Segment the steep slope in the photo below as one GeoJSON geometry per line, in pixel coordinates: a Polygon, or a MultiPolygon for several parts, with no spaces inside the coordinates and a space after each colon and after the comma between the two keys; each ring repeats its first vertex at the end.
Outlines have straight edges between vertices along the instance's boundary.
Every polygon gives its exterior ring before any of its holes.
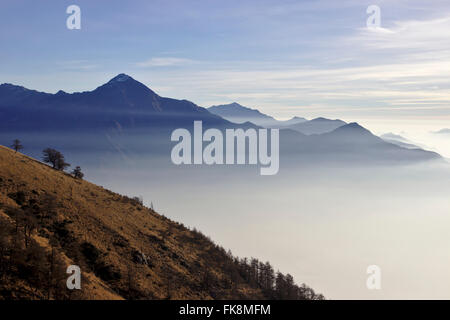
{"type": "Polygon", "coordinates": [[[261,265],[255,275],[251,265],[228,254],[199,232],[172,221],[143,206],[138,200],[122,196],[83,180],[75,179],[71,176],[0,145],[0,266],[2,274],[0,281],[0,299],[188,299],[216,299],[313,298],[322,298],[306,286],[290,288],[290,295],[280,289],[273,288],[273,269],[267,264],[261,265]],[[80,265],[82,272],[82,290],[69,291],[65,286],[66,277],[65,270],[68,264],[80,265]],[[270,287],[265,287],[259,279],[265,275],[271,282],[270,287]]]}

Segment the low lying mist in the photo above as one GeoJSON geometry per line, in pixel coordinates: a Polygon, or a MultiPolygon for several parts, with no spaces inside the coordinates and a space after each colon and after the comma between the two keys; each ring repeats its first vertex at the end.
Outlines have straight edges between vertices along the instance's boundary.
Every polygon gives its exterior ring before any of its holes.
{"type": "Polygon", "coordinates": [[[448,197],[450,190],[450,170],[444,165],[427,164],[401,167],[358,167],[306,166],[281,170],[277,176],[260,176],[257,167],[234,166],[210,167],[148,165],[142,157],[139,162],[125,170],[104,168],[90,173],[91,180],[117,191],[132,195],[142,195],[146,204],[152,203],[157,211],[185,224],[200,229],[218,243],[240,256],[251,256],[271,261],[276,268],[292,274],[297,281],[306,283],[330,299],[387,299],[450,298],[447,284],[450,280],[450,254],[448,250],[450,217],[448,197]],[[382,270],[382,290],[368,290],[366,286],[366,268],[374,263],[382,270]]]}
{"type": "MultiPolygon", "coordinates": [[[[66,145],[62,136],[43,136],[31,146],[26,143],[28,137],[22,137],[26,154],[39,158],[43,145],[61,149],[72,166],[80,165],[88,180],[120,193],[132,196],[143,196],[145,205],[153,204],[156,211],[188,226],[195,227],[211,237],[214,241],[239,256],[255,257],[269,261],[283,272],[292,274],[297,282],[303,282],[331,299],[449,299],[450,265],[449,242],[450,209],[448,197],[450,193],[450,172],[448,164],[431,162],[418,165],[370,166],[363,162],[345,166],[330,159],[319,163],[305,161],[297,163],[281,160],[279,174],[272,176],[260,176],[258,166],[239,165],[207,166],[172,165],[169,154],[153,154],[151,144],[142,149],[149,152],[129,153],[121,144],[111,145],[109,149],[96,150],[92,138],[80,136],[76,145],[66,145]],[[368,265],[379,265],[382,273],[381,290],[368,290],[366,286],[368,265]]],[[[115,136],[111,141],[120,141],[115,136]]]]}

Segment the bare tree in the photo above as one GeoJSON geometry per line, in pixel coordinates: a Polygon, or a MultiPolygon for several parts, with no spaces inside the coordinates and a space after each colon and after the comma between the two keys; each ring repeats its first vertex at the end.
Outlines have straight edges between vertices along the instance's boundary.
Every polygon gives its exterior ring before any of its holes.
{"type": "Polygon", "coordinates": [[[12,144],[11,147],[12,148],[17,152],[23,149],[23,145],[22,145],[20,140],[16,139],[15,139],[12,144]]]}
{"type": "Polygon", "coordinates": [[[47,148],[43,150],[43,161],[51,164],[53,168],[59,170],[63,171],[65,168],[70,166],[70,164],[66,163],[65,160],[64,155],[60,152],[54,149],[50,148],[47,148]]]}

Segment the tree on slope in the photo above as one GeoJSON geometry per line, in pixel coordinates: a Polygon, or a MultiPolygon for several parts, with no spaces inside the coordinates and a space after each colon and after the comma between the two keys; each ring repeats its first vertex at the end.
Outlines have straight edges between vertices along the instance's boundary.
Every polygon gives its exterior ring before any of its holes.
{"type": "Polygon", "coordinates": [[[17,152],[23,149],[23,145],[22,145],[20,140],[16,139],[15,139],[12,144],[11,147],[12,148],[17,152]]]}
{"type": "Polygon", "coordinates": [[[43,161],[51,164],[53,168],[59,170],[63,171],[65,168],[70,166],[70,164],[66,163],[65,160],[64,155],[60,152],[54,149],[50,148],[47,148],[43,150],[43,161]]]}

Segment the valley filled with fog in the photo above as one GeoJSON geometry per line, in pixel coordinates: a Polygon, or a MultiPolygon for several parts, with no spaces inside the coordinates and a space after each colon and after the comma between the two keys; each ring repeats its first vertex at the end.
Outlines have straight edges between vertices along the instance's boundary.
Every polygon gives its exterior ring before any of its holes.
{"type": "Polygon", "coordinates": [[[298,282],[305,282],[330,299],[449,298],[447,284],[449,280],[450,254],[447,249],[450,238],[447,227],[450,223],[448,195],[450,191],[450,171],[446,163],[397,166],[369,166],[363,163],[346,166],[331,163],[291,165],[283,165],[283,158],[280,159],[280,172],[273,176],[260,176],[258,166],[174,166],[167,157],[157,158],[140,153],[139,157],[109,159],[101,165],[87,164],[87,179],[112,190],[132,196],[143,196],[146,205],[152,204],[158,212],[203,232],[219,244],[240,256],[251,256],[274,262],[274,267],[292,274],[298,282]],[[382,270],[382,290],[367,290],[366,285],[366,267],[376,264],[382,270]]]}

